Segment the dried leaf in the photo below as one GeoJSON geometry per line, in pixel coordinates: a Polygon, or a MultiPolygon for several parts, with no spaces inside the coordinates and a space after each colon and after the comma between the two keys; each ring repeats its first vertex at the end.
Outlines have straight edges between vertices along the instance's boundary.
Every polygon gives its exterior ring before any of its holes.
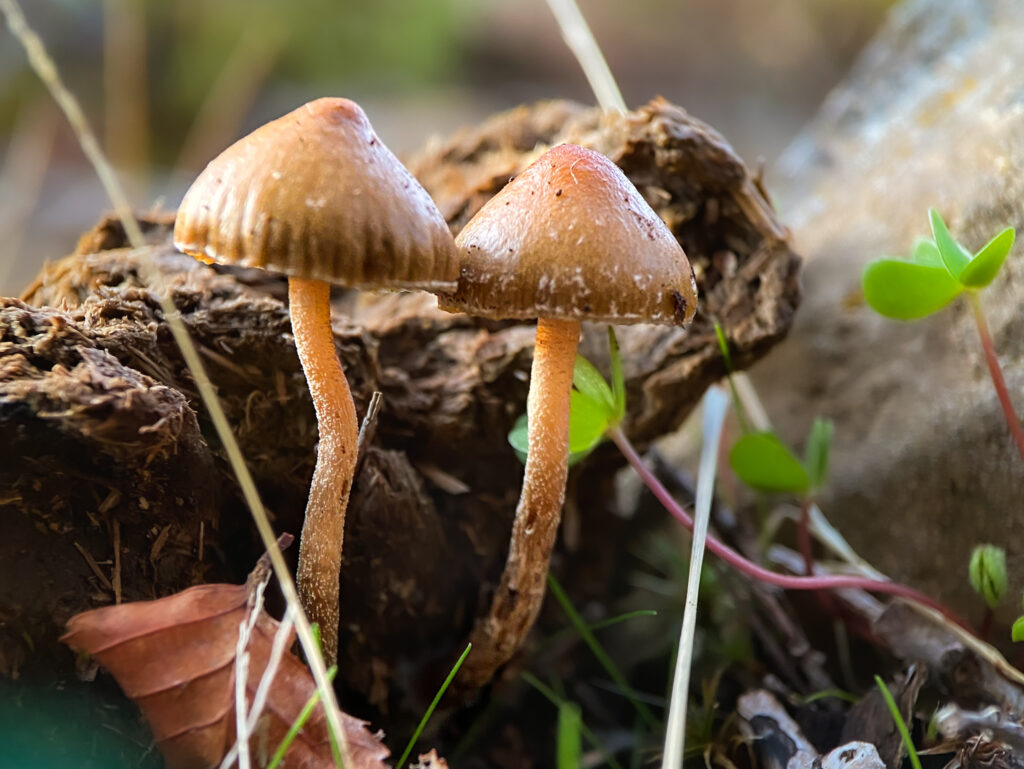
{"type": "MultiPolygon", "coordinates": [[[[234,678],[239,625],[250,617],[249,590],[245,585],[212,584],[197,586],[159,600],[124,604],[85,612],[72,617],[62,641],[76,650],[90,654],[112,673],[126,694],[140,706],[149,723],[169,769],[204,769],[217,766],[235,742],[235,711],[234,678]]],[[[307,667],[292,653],[286,651],[268,695],[266,708],[249,742],[255,765],[264,766],[316,689],[307,667]]],[[[319,705],[287,752],[281,767],[316,769],[334,767],[324,712],[319,705]]],[[[270,658],[272,643],[279,624],[261,609],[247,649],[250,657],[246,699],[250,703],[270,658]]],[[[382,769],[389,750],[357,719],[341,713],[355,769],[382,769]]]]}

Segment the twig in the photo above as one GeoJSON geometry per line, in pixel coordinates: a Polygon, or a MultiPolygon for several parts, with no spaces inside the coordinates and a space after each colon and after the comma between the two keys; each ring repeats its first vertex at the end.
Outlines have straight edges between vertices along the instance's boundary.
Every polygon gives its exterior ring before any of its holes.
{"type": "Polygon", "coordinates": [[[355,474],[357,477],[365,458],[366,452],[374,437],[377,425],[377,419],[382,402],[382,393],[375,390],[372,394],[359,430],[357,441],[357,457],[355,469],[355,474]]]}
{"type": "MultiPolygon", "coordinates": [[[[339,706],[325,667],[321,651],[299,601],[295,584],[276,542],[273,530],[262,504],[254,481],[248,470],[239,446],[199,355],[176,308],[166,292],[156,292],[170,330],[194,379],[201,398],[209,413],[219,439],[223,446],[272,563],[274,571],[287,604],[293,608],[298,636],[324,704],[326,719],[337,741],[344,765],[352,766],[346,735],[341,723],[339,706]]],[[[31,65],[65,113],[107,193],[133,247],[139,249],[142,276],[147,285],[154,285],[158,271],[152,254],[144,248],[146,243],[126,196],[109,163],[104,156],[78,102],[64,84],[38,35],[29,27],[17,0],[0,0],[0,7],[11,31],[23,46],[31,65]]]]}
{"type": "Polygon", "coordinates": [[[1024,461],[1024,432],[1021,427],[1020,420],[1015,412],[995,349],[993,341],[977,291],[968,291],[968,295],[990,375],[1000,403],[1006,421],[1021,457],[1024,461]]]}
{"type": "Polygon", "coordinates": [[[721,388],[711,387],[703,399],[703,442],[698,475],[695,510],[695,520],[684,611],[668,716],[662,765],[663,769],[674,769],[683,767],[687,703],[697,614],[699,586],[714,490],[718,450],[724,421],[729,405],[729,398],[721,388]]]}
{"type": "Polygon", "coordinates": [[[92,572],[107,590],[113,592],[113,587],[107,577],[102,571],[93,557],[86,551],[84,547],[77,542],[72,543],[83,557],[92,572]]]}

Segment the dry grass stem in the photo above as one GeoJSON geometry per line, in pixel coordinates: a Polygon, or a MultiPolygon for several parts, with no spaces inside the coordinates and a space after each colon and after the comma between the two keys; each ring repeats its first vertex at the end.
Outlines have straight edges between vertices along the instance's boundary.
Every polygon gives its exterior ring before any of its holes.
{"type": "MultiPolygon", "coordinates": [[[[298,599],[296,588],[239,447],[197,351],[177,311],[166,292],[156,291],[170,330],[195,381],[201,398],[209,413],[219,439],[224,447],[269,556],[286,601],[295,613],[297,633],[323,701],[327,720],[337,740],[344,765],[351,766],[351,759],[336,697],[328,678],[322,655],[298,599]]],[[[77,100],[65,86],[41,39],[29,26],[16,0],[0,0],[0,7],[11,31],[23,46],[31,65],[64,112],[103,185],[122,223],[129,241],[140,252],[143,276],[149,286],[155,285],[156,268],[138,223],[133,214],[128,200],[85,117],[77,100]]]]}

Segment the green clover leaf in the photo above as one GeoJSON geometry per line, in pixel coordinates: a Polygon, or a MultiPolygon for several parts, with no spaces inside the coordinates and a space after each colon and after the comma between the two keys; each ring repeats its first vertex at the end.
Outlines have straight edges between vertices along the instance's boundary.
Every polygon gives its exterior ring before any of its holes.
{"type": "Polygon", "coordinates": [[[971,260],[971,254],[953,238],[941,216],[936,209],[932,208],[928,212],[935,243],[938,249],[943,263],[952,278],[958,280],[963,270],[971,260]]]}
{"type": "Polygon", "coordinates": [[[801,494],[807,491],[811,485],[810,477],[801,462],[773,432],[758,432],[748,434],[740,438],[731,449],[729,456],[730,465],[741,481],[755,490],[771,493],[788,493],[801,494]]]}
{"type": "MultiPolygon", "coordinates": [[[[573,389],[570,393],[569,436],[569,466],[574,465],[590,453],[604,438],[606,431],[620,422],[624,416],[626,405],[624,379],[617,341],[613,331],[609,326],[609,337],[612,381],[611,386],[587,359],[580,355],[576,357],[573,376],[573,389]]],[[[529,449],[527,415],[523,414],[518,418],[508,436],[508,441],[521,461],[525,462],[529,449]]]]}
{"type": "Polygon", "coordinates": [[[1005,229],[997,235],[976,254],[972,260],[963,270],[960,275],[960,283],[968,288],[975,289],[983,288],[990,284],[1002,266],[1015,240],[1015,229],[1011,227],[1005,229]]]}
{"type": "Polygon", "coordinates": [[[913,320],[925,317],[943,308],[963,292],[963,288],[958,281],[951,276],[945,267],[937,267],[922,263],[886,258],[873,261],[863,270],[862,285],[865,299],[871,308],[884,317],[902,320],[913,320]]]}

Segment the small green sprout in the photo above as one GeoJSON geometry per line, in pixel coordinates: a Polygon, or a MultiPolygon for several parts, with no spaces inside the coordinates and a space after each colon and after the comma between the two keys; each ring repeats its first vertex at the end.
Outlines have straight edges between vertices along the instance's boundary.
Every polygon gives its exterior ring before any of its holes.
{"type": "Polygon", "coordinates": [[[973,255],[952,237],[944,221],[935,209],[930,209],[929,214],[934,240],[919,239],[914,246],[909,261],[889,258],[878,259],[867,265],[861,278],[865,299],[874,310],[883,316],[903,320],[914,320],[936,313],[962,294],[969,300],[990,375],[1006,422],[1020,455],[1024,461],[1024,434],[1010,397],[980,299],[980,291],[994,280],[1014,243],[1015,230],[1011,227],[1004,229],[973,255]]]}
{"type": "MultiPolygon", "coordinates": [[[[606,431],[618,425],[625,416],[626,402],[624,377],[616,338],[613,329],[608,327],[612,382],[609,384],[592,364],[581,355],[577,355],[574,368],[573,389],[570,395],[569,465],[574,465],[588,455],[604,438],[606,431]]],[[[523,414],[517,420],[507,438],[521,461],[525,462],[528,450],[528,424],[527,415],[523,414]]]]}
{"type": "Polygon", "coordinates": [[[965,292],[975,292],[989,285],[996,276],[1014,243],[1015,231],[1012,227],[1003,230],[973,255],[952,237],[944,221],[934,208],[929,213],[934,240],[920,239],[915,243],[909,260],[884,258],[873,261],[865,269],[862,280],[864,295],[869,306],[883,316],[901,320],[920,319],[939,311],[965,292]]]}
{"type": "Polygon", "coordinates": [[[1004,549],[990,544],[980,544],[975,547],[972,553],[969,566],[969,580],[974,590],[983,597],[990,609],[995,609],[1002,600],[1007,589],[1007,579],[1006,558],[1004,549]]]}
{"type": "MultiPolygon", "coordinates": [[[[1016,619],[1013,624],[1011,630],[1011,640],[1014,642],[1019,642],[1024,641],[1024,615],[1016,619]]],[[[1024,600],[1022,600],[1022,605],[1024,605],[1024,600]]]]}
{"type": "Polygon", "coordinates": [[[812,494],[821,488],[827,477],[829,450],[834,430],[833,422],[817,417],[807,439],[805,458],[802,462],[774,433],[769,431],[749,433],[740,438],[733,446],[729,455],[729,461],[733,470],[743,483],[756,490],[767,493],[786,493],[802,496],[812,494]]]}

